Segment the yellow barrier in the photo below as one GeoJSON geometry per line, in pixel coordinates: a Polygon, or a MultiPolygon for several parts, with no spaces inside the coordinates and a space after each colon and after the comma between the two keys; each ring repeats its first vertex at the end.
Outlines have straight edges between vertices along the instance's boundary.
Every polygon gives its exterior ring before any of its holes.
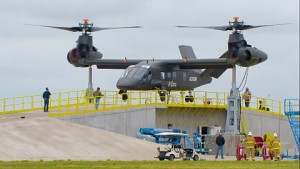
{"type": "MultiPolygon", "coordinates": [[[[183,107],[195,107],[218,108],[227,108],[227,98],[230,93],[224,92],[191,91],[190,95],[187,91],[171,91],[168,97],[167,91],[160,90],[162,91],[155,90],[151,91],[129,91],[127,94],[129,99],[124,99],[122,94],[118,94],[118,91],[102,91],[103,96],[101,98],[99,102],[99,106],[96,111],[96,106],[95,99],[92,95],[93,91],[81,90],[75,91],[52,93],[49,105],[49,115],[54,117],[59,116],[66,116],[78,114],[83,114],[110,111],[114,111],[122,109],[149,106],[183,107]],[[158,93],[163,93],[166,95],[161,95],[158,93]]],[[[41,95],[33,95],[31,96],[27,96],[4,98],[0,99],[0,115],[14,113],[18,113],[34,111],[43,111],[43,99],[41,95]]],[[[279,101],[263,98],[253,96],[249,107],[244,107],[242,102],[242,109],[253,109],[259,112],[269,113],[277,115],[283,115],[282,110],[283,106],[281,101],[279,101]],[[262,106],[261,100],[265,101],[262,106]],[[264,109],[261,109],[263,105],[264,109]]]]}

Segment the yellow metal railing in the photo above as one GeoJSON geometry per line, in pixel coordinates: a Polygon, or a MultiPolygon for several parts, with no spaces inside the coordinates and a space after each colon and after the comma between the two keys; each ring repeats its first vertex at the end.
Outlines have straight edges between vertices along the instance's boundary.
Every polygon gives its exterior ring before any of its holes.
{"type": "Polygon", "coordinates": [[[252,96],[251,99],[249,107],[245,107],[244,105],[244,101],[243,99],[242,108],[255,110],[256,111],[262,112],[264,113],[277,115],[284,116],[283,107],[283,103],[282,101],[274,100],[269,98],[265,98],[254,96],[252,96]]]}
{"type": "MultiPolygon", "coordinates": [[[[147,106],[185,107],[196,107],[219,108],[227,108],[227,98],[230,93],[224,92],[217,92],[195,91],[191,91],[192,99],[190,101],[189,93],[185,91],[173,91],[167,96],[160,96],[159,92],[167,93],[167,91],[131,91],[127,93],[129,99],[123,100],[122,94],[118,94],[118,91],[102,91],[103,95],[100,100],[98,110],[95,109],[95,98],[90,94],[94,91],[79,90],[75,91],[52,93],[49,106],[49,115],[54,117],[59,116],[66,116],[78,114],[84,114],[97,112],[112,111],[129,108],[133,108],[147,106]]],[[[43,110],[43,99],[41,95],[34,95],[30,96],[26,96],[5,98],[0,98],[0,115],[14,113],[18,113],[43,110]]],[[[278,115],[283,115],[282,110],[283,106],[281,101],[257,97],[253,96],[249,107],[242,106],[242,109],[253,109],[260,112],[270,113],[278,115]],[[260,108],[262,107],[260,100],[263,100],[265,109],[260,108]]]]}

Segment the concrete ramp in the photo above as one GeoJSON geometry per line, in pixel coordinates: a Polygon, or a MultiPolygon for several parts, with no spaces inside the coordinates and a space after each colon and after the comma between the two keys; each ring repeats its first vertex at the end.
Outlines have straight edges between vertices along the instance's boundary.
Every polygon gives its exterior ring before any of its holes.
{"type": "Polygon", "coordinates": [[[12,118],[7,117],[6,119],[0,121],[0,160],[4,161],[19,160],[65,160],[69,159],[74,160],[105,160],[109,159],[114,160],[154,160],[157,153],[157,144],[122,135],[102,130],[56,119],[50,119],[46,117],[12,118]]]}

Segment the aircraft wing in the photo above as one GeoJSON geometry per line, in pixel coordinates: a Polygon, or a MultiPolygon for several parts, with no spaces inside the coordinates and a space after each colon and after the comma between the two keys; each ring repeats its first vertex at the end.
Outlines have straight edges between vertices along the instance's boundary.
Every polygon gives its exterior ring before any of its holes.
{"type": "Polygon", "coordinates": [[[126,69],[128,66],[137,64],[146,60],[134,59],[128,59],[128,61],[125,57],[125,59],[93,59],[87,60],[87,58],[84,62],[84,64],[91,65],[96,65],[98,69],[126,69]]]}
{"type": "MultiPolygon", "coordinates": [[[[215,59],[179,59],[159,60],[147,60],[150,62],[162,62],[166,64],[167,65],[174,66],[178,66],[182,69],[223,69],[232,68],[234,64],[233,60],[225,58],[219,58],[215,59]]],[[[89,59],[91,60],[86,59],[83,64],[90,65],[96,65],[98,69],[126,69],[128,66],[137,64],[143,61],[148,61],[144,59],[143,60],[139,59],[89,59]]]]}
{"type": "Polygon", "coordinates": [[[224,69],[231,68],[234,66],[234,62],[232,59],[224,58],[219,58],[215,59],[186,59],[168,60],[163,61],[168,65],[177,65],[182,69],[224,69]]]}

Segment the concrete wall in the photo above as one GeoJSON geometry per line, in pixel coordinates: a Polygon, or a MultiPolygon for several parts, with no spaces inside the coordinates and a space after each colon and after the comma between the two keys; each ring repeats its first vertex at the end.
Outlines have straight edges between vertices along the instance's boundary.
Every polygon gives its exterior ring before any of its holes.
{"type": "MultiPolygon", "coordinates": [[[[226,119],[226,115],[227,113],[225,109],[185,108],[169,108],[165,109],[156,109],[156,127],[163,128],[167,128],[168,124],[172,124],[174,128],[179,128],[185,130],[189,133],[193,133],[198,131],[198,126],[213,126],[217,125],[221,127],[223,131],[225,129],[226,119]]],[[[254,136],[259,136],[263,137],[266,133],[277,133],[281,141],[282,146],[282,150],[285,154],[287,149],[292,155],[295,151],[298,155],[297,148],[291,128],[288,120],[286,116],[280,116],[247,110],[243,110],[244,113],[247,120],[248,130],[252,132],[254,136]]],[[[236,139],[244,136],[229,135],[223,136],[228,140],[225,145],[225,150],[224,154],[235,155],[236,145],[240,142],[236,139]]],[[[213,140],[212,146],[214,149],[215,144],[213,140]]],[[[211,153],[214,154],[214,151],[211,153]]],[[[215,140],[215,138],[211,139],[215,140]]]]}
{"type": "MultiPolygon", "coordinates": [[[[144,108],[128,109],[113,112],[99,113],[61,118],[64,120],[73,122],[109,131],[129,136],[136,137],[136,132],[142,127],[168,128],[168,124],[172,124],[174,128],[179,128],[186,131],[191,134],[198,131],[198,126],[221,126],[221,130],[225,130],[226,116],[227,113],[225,109],[209,108],[184,108],[180,107],[176,108],[154,107],[148,107],[144,108]]],[[[265,133],[278,133],[281,140],[283,153],[289,150],[289,154],[294,153],[297,148],[288,120],[285,116],[279,116],[262,113],[254,112],[250,110],[243,110],[244,113],[247,120],[248,130],[252,132],[254,136],[259,136],[263,137],[265,133]]],[[[224,154],[231,155],[235,155],[235,150],[241,136],[233,135],[224,135],[226,141],[224,154]]],[[[212,147],[215,148],[215,137],[212,140],[212,147]]],[[[212,154],[214,154],[213,150],[212,154]]]]}
{"type": "Polygon", "coordinates": [[[148,107],[144,108],[128,109],[118,111],[101,113],[95,113],[86,115],[82,115],[67,117],[60,118],[60,119],[88,126],[97,128],[102,129],[116,133],[129,136],[136,137],[136,132],[142,127],[155,127],[155,107],[148,107]]]}
{"type": "Polygon", "coordinates": [[[219,109],[213,108],[209,109],[205,108],[183,108],[179,107],[177,108],[157,109],[156,112],[156,127],[163,128],[167,128],[168,124],[172,124],[174,129],[175,128],[180,128],[181,130],[185,130],[189,133],[193,133],[198,131],[198,127],[201,126],[221,126],[222,130],[226,129],[225,128],[226,118],[226,114],[227,114],[225,109],[219,109]]]}
{"type": "Polygon", "coordinates": [[[286,150],[289,150],[289,153],[294,153],[297,146],[296,145],[292,131],[287,117],[285,116],[279,116],[258,112],[256,112],[248,110],[244,110],[245,114],[248,124],[248,128],[253,134],[253,136],[259,136],[263,137],[264,135],[268,133],[272,133],[272,134],[276,132],[279,136],[280,140],[281,140],[282,150],[285,154],[286,150]]]}

